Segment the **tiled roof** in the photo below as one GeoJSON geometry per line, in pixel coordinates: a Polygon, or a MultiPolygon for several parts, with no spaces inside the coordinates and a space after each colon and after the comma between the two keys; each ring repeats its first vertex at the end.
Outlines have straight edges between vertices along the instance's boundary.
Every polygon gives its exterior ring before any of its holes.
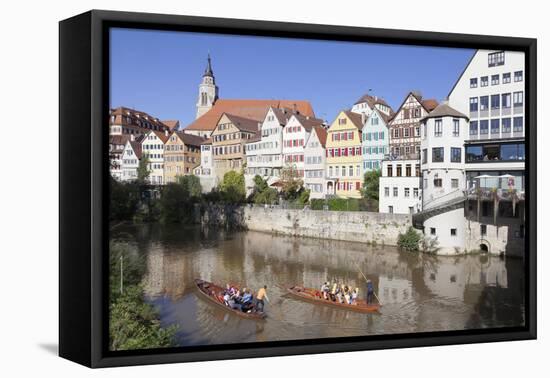
{"type": "Polygon", "coordinates": [[[179,121],[177,120],[162,120],[164,121],[160,121],[164,124],[172,131],[177,130],[179,126],[179,121]]]}
{"type": "Polygon", "coordinates": [[[324,124],[324,120],[305,116],[297,114],[292,115],[294,116],[307,131],[309,131],[315,126],[320,126],[324,124]]]}
{"type": "Polygon", "coordinates": [[[327,132],[325,128],[319,125],[315,125],[317,126],[313,126],[313,128],[318,137],[319,141],[324,148],[326,144],[327,135],[327,132]]]}
{"type": "Polygon", "coordinates": [[[204,143],[206,139],[202,137],[190,134],[185,133],[181,131],[177,131],[175,132],[183,142],[186,145],[199,146],[204,143]]]}
{"type": "Polygon", "coordinates": [[[431,118],[450,116],[450,117],[463,118],[468,119],[468,117],[464,114],[458,111],[450,106],[446,103],[441,103],[432,111],[426,116],[421,120],[425,120],[431,118]]]}
{"type": "Polygon", "coordinates": [[[370,95],[371,94],[364,94],[360,99],[356,101],[354,105],[357,104],[363,103],[367,103],[371,109],[374,108],[374,105],[379,104],[387,106],[391,111],[391,106],[383,99],[379,97],[370,95]]]}
{"type": "Polygon", "coordinates": [[[156,127],[161,130],[168,128],[169,127],[157,118],[152,116],[147,113],[137,110],[121,106],[110,110],[109,125],[116,125],[131,126],[149,129],[152,129],[143,125],[146,123],[150,124],[152,127],[156,127]]]}
{"type": "Polygon", "coordinates": [[[422,100],[421,103],[426,109],[426,110],[430,112],[434,110],[438,105],[438,101],[434,99],[429,99],[425,100],[422,100]]]}
{"type": "Polygon", "coordinates": [[[258,126],[259,121],[242,117],[232,114],[224,113],[226,117],[230,120],[232,124],[240,130],[243,131],[247,131],[251,132],[258,133],[259,129],[259,124],[258,126]]]}
{"type": "Polygon", "coordinates": [[[109,144],[116,145],[125,145],[127,141],[128,141],[131,139],[130,135],[110,135],[109,138],[109,144]]]}
{"type": "Polygon", "coordinates": [[[129,142],[135,154],[138,159],[141,159],[142,155],[142,149],[140,141],[131,141],[129,142]]]}
{"type": "Polygon", "coordinates": [[[220,117],[223,113],[227,113],[257,121],[263,121],[267,112],[270,107],[277,108],[281,108],[294,109],[294,105],[299,113],[307,116],[314,117],[314,113],[311,105],[308,101],[298,100],[262,100],[228,99],[218,99],[211,109],[185,128],[189,130],[194,130],[213,131],[215,128],[220,117]]]}
{"type": "Polygon", "coordinates": [[[344,112],[347,116],[352,122],[359,130],[362,130],[363,126],[362,120],[362,116],[360,114],[354,113],[349,110],[345,110],[344,112]]]}
{"type": "Polygon", "coordinates": [[[155,134],[163,143],[166,143],[168,140],[169,136],[164,132],[154,130],[150,131],[155,134]]]}

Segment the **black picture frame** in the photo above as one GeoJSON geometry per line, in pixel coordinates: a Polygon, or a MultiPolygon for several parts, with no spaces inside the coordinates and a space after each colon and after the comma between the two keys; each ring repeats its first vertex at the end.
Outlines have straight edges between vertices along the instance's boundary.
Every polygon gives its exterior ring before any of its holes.
{"type": "Polygon", "coordinates": [[[59,78],[59,187],[59,352],[60,356],[89,367],[103,367],[305,354],[519,340],[535,339],[537,334],[536,299],[536,164],[537,39],[460,34],[259,21],[93,10],[60,22],[59,78]],[[525,327],[423,333],[328,339],[287,341],[117,352],[107,352],[106,343],[108,319],[106,270],[108,245],[108,222],[106,214],[108,207],[108,129],[106,125],[109,108],[109,47],[108,30],[112,27],[214,33],[410,45],[500,49],[524,52],[526,61],[525,86],[527,96],[526,117],[526,179],[528,184],[526,194],[526,236],[525,327]]]}

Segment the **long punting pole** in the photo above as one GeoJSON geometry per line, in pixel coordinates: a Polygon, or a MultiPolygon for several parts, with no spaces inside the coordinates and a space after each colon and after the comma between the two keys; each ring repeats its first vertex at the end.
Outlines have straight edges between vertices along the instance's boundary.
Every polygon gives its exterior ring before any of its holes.
{"type": "MultiPolygon", "coordinates": [[[[358,267],[357,268],[366,281],[368,281],[367,277],[364,275],[359,266],[357,263],[354,264],[358,267]]],[[[380,305],[382,305],[382,304],[379,298],[374,290],[373,289],[373,293],[380,305]]]]}

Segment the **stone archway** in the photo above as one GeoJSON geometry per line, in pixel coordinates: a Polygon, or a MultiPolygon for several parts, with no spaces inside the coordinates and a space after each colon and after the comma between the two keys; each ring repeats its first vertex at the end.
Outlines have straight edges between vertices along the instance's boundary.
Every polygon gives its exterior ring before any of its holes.
{"type": "Polygon", "coordinates": [[[327,184],[327,194],[332,195],[334,194],[334,185],[332,181],[329,181],[327,184]]]}
{"type": "Polygon", "coordinates": [[[479,242],[479,248],[482,253],[490,253],[491,248],[490,244],[487,240],[483,239],[482,238],[479,242]]]}

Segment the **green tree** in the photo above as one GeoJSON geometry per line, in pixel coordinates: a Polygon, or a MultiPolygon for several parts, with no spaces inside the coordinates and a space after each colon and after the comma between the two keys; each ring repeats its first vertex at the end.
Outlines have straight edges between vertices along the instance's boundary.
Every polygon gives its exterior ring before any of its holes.
{"type": "Polygon", "coordinates": [[[160,206],[160,217],[162,222],[167,223],[179,223],[188,220],[188,219],[192,213],[192,202],[188,193],[186,186],[178,183],[169,183],[163,187],[159,204],[160,206]]]}
{"type": "Polygon", "coordinates": [[[261,176],[257,175],[253,178],[254,186],[253,191],[250,197],[250,200],[257,204],[271,204],[277,201],[277,190],[273,188],[270,188],[266,180],[264,180],[261,176]]]}
{"type": "Polygon", "coordinates": [[[147,154],[143,154],[141,160],[140,158],[137,170],[137,181],[140,183],[145,183],[148,179],[151,172],[149,168],[149,164],[150,162],[149,158],[147,154]]]}
{"type": "Polygon", "coordinates": [[[220,191],[222,192],[222,196],[226,202],[235,203],[241,203],[245,201],[246,193],[244,173],[235,171],[232,170],[224,174],[223,180],[220,186],[220,191]]]}
{"type": "Polygon", "coordinates": [[[361,191],[364,198],[377,201],[379,200],[379,183],[381,172],[378,168],[378,170],[372,170],[365,173],[364,176],[363,186],[361,191]]]}
{"type": "Polygon", "coordinates": [[[291,201],[295,201],[299,196],[304,189],[303,186],[303,181],[301,177],[295,167],[291,166],[287,166],[281,170],[281,181],[282,185],[281,192],[285,200],[291,201]]]}
{"type": "Polygon", "coordinates": [[[111,350],[122,350],[167,347],[175,346],[175,335],[177,328],[173,326],[165,328],[161,327],[157,313],[152,305],[145,302],[143,288],[141,284],[146,268],[144,257],[138,253],[137,249],[130,247],[127,243],[111,242],[109,251],[110,263],[109,328],[109,346],[111,350]]]}
{"type": "Polygon", "coordinates": [[[183,186],[193,200],[196,201],[201,198],[202,192],[202,188],[199,177],[192,175],[187,175],[183,176],[177,176],[177,183],[183,186]]]}
{"type": "Polygon", "coordinates": [[[421,240],[422,242],[422,237],[420,233],[416,231],[410,226],[407,231],[403,234],[399,232],[398,238],[397,245],[401,248],[408,251],[419,251],[421,240]]]}
{"type": "Polygon", "coordinates": [[[110,211],[109,216],[110,220],[132,220],[137,211],[140,199],[140,192],[139,187],[136,183],[130,182],[120,182],[111,177],[110,180],[110,211]]]}

